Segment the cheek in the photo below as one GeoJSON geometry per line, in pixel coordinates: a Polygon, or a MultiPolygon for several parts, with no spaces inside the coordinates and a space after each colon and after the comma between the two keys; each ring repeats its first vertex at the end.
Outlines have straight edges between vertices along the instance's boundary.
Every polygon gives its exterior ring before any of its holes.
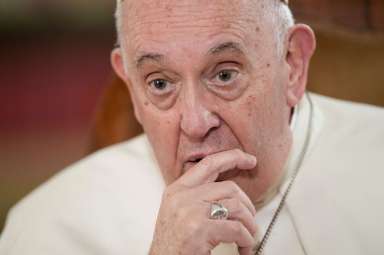
{"type": "Polygon", "coordinates": [[[148,137],[149,141],[151,144],[163,175],[166,182],[171,182],[174,178],[174,176],[178,176],[178,173],[175,173],[176,169],[174,168],[176,160],[176,153],[179,133],[178,122],[178,117],[173,115],[172,113],[163,112],[156,109],[153,105],[149,103],[146,106],[144,102],[142,112],[142,122],[143,128],[148,137]]]}
{"type": "Polygon", "coordinates": [[[252,154],[256,155],[268,144],[272,143],[273,138],[282,135],[284,118],[282,109],[284,106],[282,105],[283,101],[277,94],[273,87],[265,83],[263,83],[256,86],[252,87],[237,100],[232,102],[227,103],[226,109],[222,114],[223,117],[228,124],[229,125],[244,149],[252,154]]]}

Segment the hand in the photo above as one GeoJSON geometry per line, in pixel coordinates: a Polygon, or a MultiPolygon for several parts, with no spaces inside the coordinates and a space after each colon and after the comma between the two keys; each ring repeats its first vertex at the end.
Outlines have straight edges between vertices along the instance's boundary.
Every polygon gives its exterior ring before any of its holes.
{"type": "Polygon", "coordinates": [[[250,254],[255,244],[254,236],[257,230],[254,220],[256,210],[247,195],[232,181],[214,182],[221,173],[236,168],[240,170],[250,170],[256,166],[256,158],[240,150],[236,149],[210,155],[206,157],[173,183],[167,187],[164,193],[158,216],[153,240],[150,255],[199,254],[209,255],[211,250],[221,242],[237,244],[241,255],[250,254]],[[226,220],[219,220],[209,219],[211,202],[219,202],[228,209],[230,217],[226,220]]]}

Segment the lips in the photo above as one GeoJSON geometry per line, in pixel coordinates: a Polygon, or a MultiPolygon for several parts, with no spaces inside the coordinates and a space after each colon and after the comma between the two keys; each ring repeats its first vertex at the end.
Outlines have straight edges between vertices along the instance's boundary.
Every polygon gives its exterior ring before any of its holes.
{"type": "Polygon", "coordinates": [[[183,168],[183,172],[185,172],[191,168],[198,163],[208,155],[210,154],[201,153],[197,153],[190,156],[184,161],[183,168]]]}
{"type": "Polygon", "coordinates": [[[197,153],[192,153],[187,157],[186,158],[183,162],[183,172],[185,172],[187,171],[202,160],[207,156],[214,153],[200,152],[195,152],[197,153]]]}
{"type": "Polygon", "coordinates": [[[187,164],[189,162],[193,163],[197,163],[199,162],[209,154],[204,154],[203,153],[199,154],[193,155],[187,158],[189,159],[186,160],[187,164]]]}

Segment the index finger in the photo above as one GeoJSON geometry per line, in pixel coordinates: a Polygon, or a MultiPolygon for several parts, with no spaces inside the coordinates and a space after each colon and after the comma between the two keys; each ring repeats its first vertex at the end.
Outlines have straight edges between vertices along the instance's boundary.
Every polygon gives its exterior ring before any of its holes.
{"type": "Polygon", "coordinates": [[[235,149],[212,154],[206,157],[189,170],[177,180],[177,183],[189,187],[193,187],[207,183],[213,182],[218,178],[219,174],[236,168],[240,170],[248,170],[253,169],[256,165],[256,157],[250,154],[248,154],[238,149],[235,149]]]}

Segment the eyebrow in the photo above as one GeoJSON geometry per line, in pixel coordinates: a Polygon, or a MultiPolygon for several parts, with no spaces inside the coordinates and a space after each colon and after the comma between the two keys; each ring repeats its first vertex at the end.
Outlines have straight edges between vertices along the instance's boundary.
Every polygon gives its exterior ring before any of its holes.
{"type": "Polygon", "coordinates": [[[220,43],[219,45],[215,46],[208,51],[209,54],[214,55],[219,54],[226,51],[231,51],[236,52],[242,54],[244,54],[242,48],[239,43],[238,43],[230,41],[228,42],[220,43]]]}
{"type": "MultiPolygon", "coordinates": [[[[237,52],[237,53],[244,54],[241,48],[240,44],[230,41],[228,42],[221,43],[215,46],[208,50],[208,54],[214,55],[219,54],[226,51],[230,51],[237,52]]],[[[164,56],[160,54],[156,53],[142,53],[142,54],[138,56],[136,61],[135,62],[136,67],[139,68],[146,62],[149,61],[161,62],[164,58],[164,56]]]]}
{"type": "Polygon", "coordinates": [[[156,53],[144,53],[137,57],[137,58],[135,62],[136,67],[139,68],[146,62],[149,61],[161,62],[163,60],[164,56],[160,54],[156,53]]]}

